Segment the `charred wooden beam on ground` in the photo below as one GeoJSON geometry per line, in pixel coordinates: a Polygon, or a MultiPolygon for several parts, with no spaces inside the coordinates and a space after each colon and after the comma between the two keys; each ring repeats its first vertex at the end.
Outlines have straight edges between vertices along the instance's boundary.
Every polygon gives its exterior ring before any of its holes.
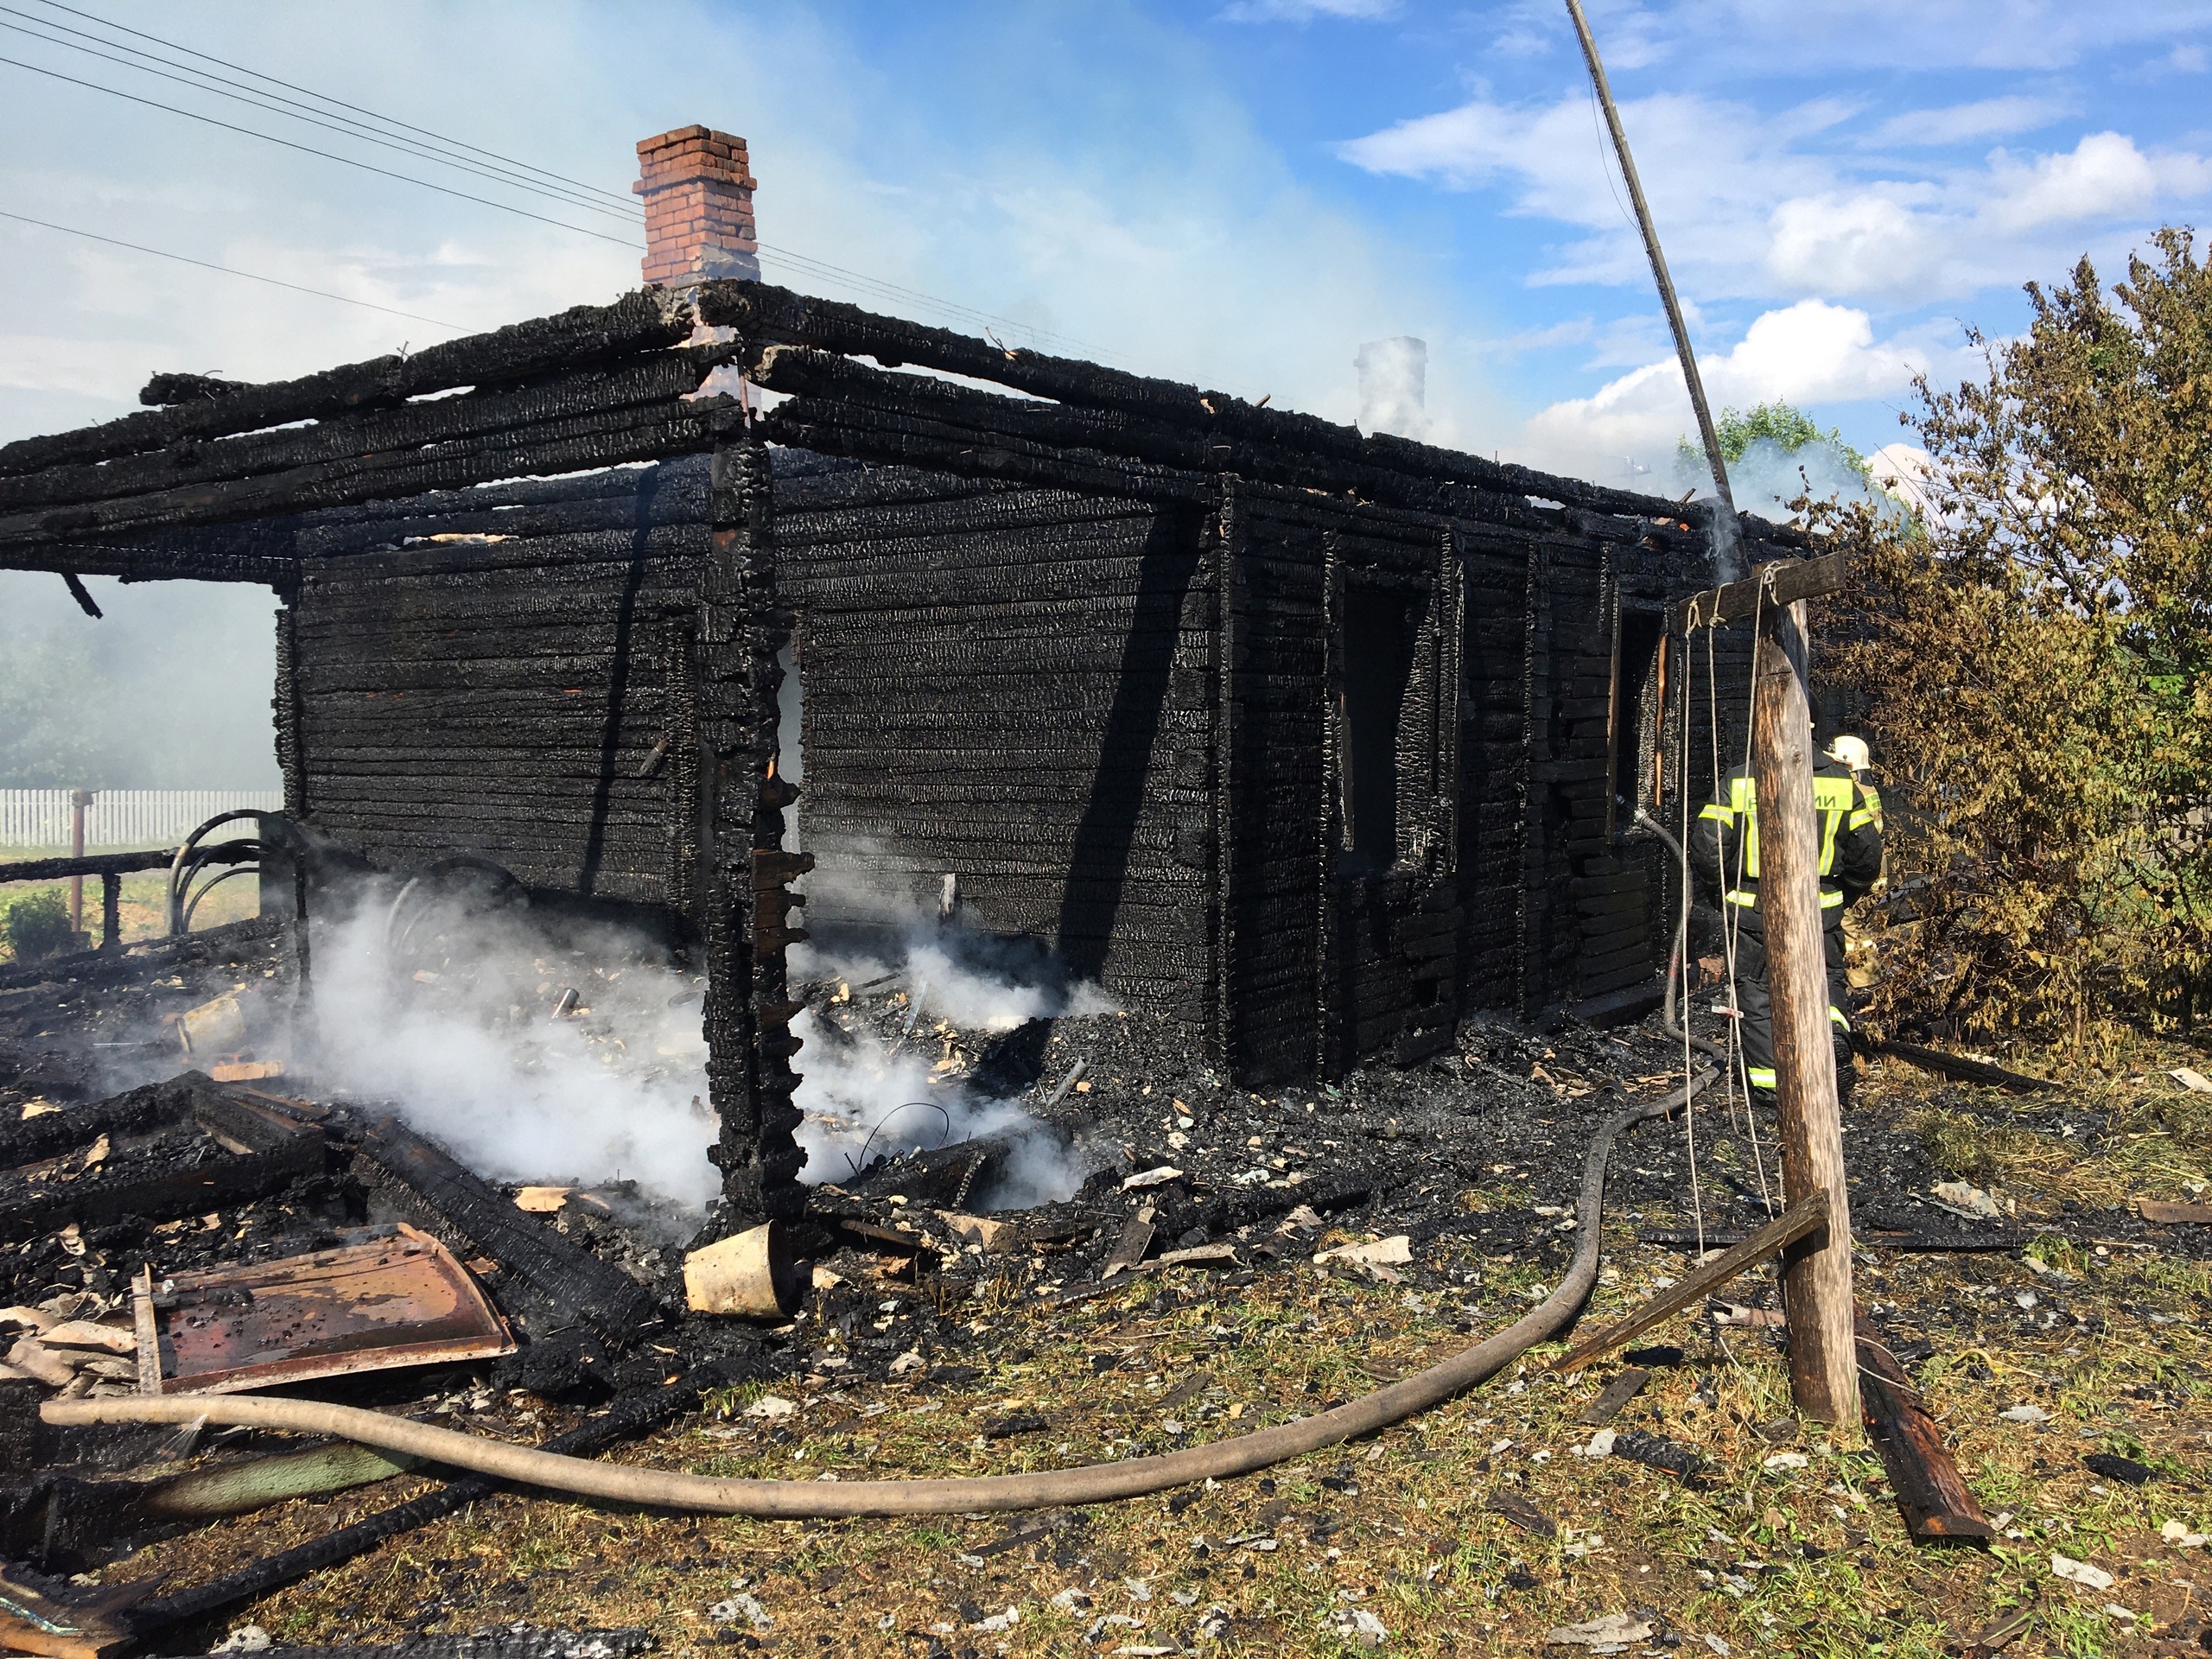
{"type": "MultiPolygon", "coordinates": [[[[92,1107],[48,1115],[69,1123],[70,1147],[35,1164],[0,1172],[0,1239],[13,1240],[49,1232],[70,1223],[88,1229],[125,1220],[160,1221],[224,1208],[241,1199],[260,1197],[323,1168],[326,1147],[321,1128],[265,1111],[195,1073],[92,1107]],[[78,1141],[73,1138],[94,1122],[115,1124],[78,1141]],[[125,1137],[136,1130],[150,1143],[137,1148],[125,1137]]],[[[41,1116],[18,1127],[16,1145],[50,1143],[41,1116]]]]}
{"type": "Polygon", "coordinates": [[[524,1280],[554,1306],[587,1322],[610,1343],[620,1348],[638,1341],[660,1321],[660,1310],[650,1291],[618,1268],[581,1249],[493,1191],[474,1173],[392,1117],[365,1124],[359,1147],[363,1175],[427,1212],[433,1230],[451,1234],[524,1280]]]}
{"type": "Polygon", "coordinates": [[[1941,1427],[1925,1408],[1918,1391],[1872,1324],[1862,1316],[1857,1321],[1856,1354],[1866,1425],[1878,1450],[1901,1512],[1915,1538],[1986,1542],[1996,1534],[1945,1446],[1941,1427]]]}

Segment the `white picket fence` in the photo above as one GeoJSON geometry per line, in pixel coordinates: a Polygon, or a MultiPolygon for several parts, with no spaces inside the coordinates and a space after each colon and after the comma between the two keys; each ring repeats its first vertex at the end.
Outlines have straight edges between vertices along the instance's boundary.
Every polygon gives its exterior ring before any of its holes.
{"type": "MultiPolygon", "coordinates": [[[[84,815],[86,849],[174,846],[204,821],[222,812],[237,810],[279,810],[283,804],[282,791],[159,790],[99,790],[84,815]]],[[[69,848],[72,839],[72,791],[60,790],[0,790],[0,847],[69,848]]]]}

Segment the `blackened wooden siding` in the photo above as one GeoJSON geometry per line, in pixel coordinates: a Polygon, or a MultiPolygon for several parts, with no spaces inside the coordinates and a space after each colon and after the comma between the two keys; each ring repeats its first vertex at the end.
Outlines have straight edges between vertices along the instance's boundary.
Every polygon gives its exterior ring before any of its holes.
{"type": "MultiPolygon", "coordinates": [[[[1704,575],[1694,543],[1601,515],[1510,504],[1497,519],[1442,518],[1227,478],[1205,496],[1136,498],[1007,484],[775,451],[775,556],[804,671],[804,843],[822,857],[810,921],[852,920],[855,883],[928,907],[951,871],[975,924],[1046,942],[1120,998],[1191,1020],[1232,1074],[1256,1084],[1433,1051],[1473,1009],[1535,1015],[1647,983],[1663,963],[1680,887],[1656,843],[1625,835],[1634,792],[1611,772],[1613,676],[1618,612],[1678,598],[1704,575]],[[1398,733],[1404,868],[1355,879],[1340,875],[1332,690],[1342,582],[1393,580],[1420,592],[1421,640],[1398,733]]],[[[706,541],[705,461],[702,459],[322,512],[253,532],[302,573],[287,620],[303,805],[321,830],[393,870],[465,852],[494,859],[539,889],[658,906],[696,921],[698,807],[691,630],[706,541]]],[[[1711,769],[1705,642],[1670,647],[1664,818],[1678,824],[1679,747],[1687,740],[1699,800],[1711,769]]],[[[1744,649],[1727,634],[1717,643],[1724,767],[1741,753],[1744,649]]]]}
{"type": "Polygon", "coordinates": [[[704,460],[674,462],[548,486],[473,491],[315,517],[296,531],[302,573],[293,606],[294,664],[306,811],[317,830],[384,868],[404,871],[457,853],[489,857],[539,890],[690,910],[691,880],[672,830],[693,768],[672,734],[690,670],[687,640],[705,545],[704,460]],[[664,736],[676,754],[648,779],[638,774],[664,736]]]}
{"type": "Polygon", "coordinates": [[[1133,1004],[1172,1011],[1204,1026],[1211,1015],[1216,596],[1211,551],[1218,534],[1194,507],[965,480],[898,468],[792,467],[778,480],[779,592],[796,612],[804,691],[804,843],[833,877],[813,881],[810,922],[865,918],[842,890],[854,882],[933,909],[944,874],[955,874],[968,918],[987,930],[1045,941],[1074,971],[1133,1004]]]}

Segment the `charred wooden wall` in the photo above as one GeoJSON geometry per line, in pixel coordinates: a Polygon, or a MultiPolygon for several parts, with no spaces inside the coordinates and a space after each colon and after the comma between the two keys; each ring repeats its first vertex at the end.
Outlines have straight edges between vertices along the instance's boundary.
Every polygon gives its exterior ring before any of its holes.
{"type": "Polygon", "coordinates": [[[690,917],[696,902],[696,838],[677,833],[697,818],[692,629],[708,538],[704,457],[546,486],[455,493],[315,516],[293,528],[289,544],[299,561],[291,652],[304,809],[318,830],[386,868],[405,871],[458,853],[490,857],[537,890],[666,907],[690,917]]]}
{"type": "Polygon", "coordinates": [[[964,912],[982,927],[1047,943],[1078,977],[1098,980],[1122,999],[1205,1021],[1210,938],[1213,597],[1205,566],[1213,532],[1196,505],[1001,485],[905,468],[841,467],[784,450],[776,499],[783,597],[794,611],[804,696],[802,839],[824,867],[810,896],[810,924],[880,920],[885,901],[934,908],[944,874],[956,874],[964,912]]]}

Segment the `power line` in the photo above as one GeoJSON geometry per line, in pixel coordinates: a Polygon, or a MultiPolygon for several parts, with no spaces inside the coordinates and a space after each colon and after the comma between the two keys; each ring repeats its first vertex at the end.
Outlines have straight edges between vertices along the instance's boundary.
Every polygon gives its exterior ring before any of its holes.
{"type": "Polygon", "coordinates": [[[0,55],[0,64],[5,64],[214,126],[372,173],[635,250],[639,243],[576,226],[484,197],[262,132],[21,60],[0,55]]]}
{"type": "MultiPolygon", "coordinates": [[[[392,118],[119,23],[54,0],[31,0],[40,5],[287,90],[334,109],[349,111],[382,126],[419,136],[422,141],[454,151],[464,151],[554,182],[564,189],[550,190],[524,178],[482,167],[463,157],[440,155],[413,140],[378,132],[345,116],[342,127],[320,118],[323,112],[279,94],[266,94],[278,103],[264,102],[258,89],[139,50],[0,3],[0,11],[145,59],[163,67],[150,68],[9,23],[1,27],[205,92],[209,92],[423,160],[457,168],[511,188],[523,189],[574,207],[640,223],[643,213],[628,197],[392,118]],[[169,69],[200,78],[198,81],[184,79],[169,69]]],[[[633,248],[638,243],[403,173],[242,126],[18,60],[0,56],[4,63],[232,131],[583,235],[633,248]]],[[[888,301],[923,303],[973,326],[994,326],[1026,334],[1040,346],[1053,340],[1079,354],[1108,359],[1115,356],[1074,337],[967,305],[763,242],[757,245],[761,251],[798,268],[801,274],[836,279],[868,296],[888,301]]]]}
{"type": "MultiPolygon", "coordinates": [[[[345,133],[373,143],[379,143],[411,156],[460,168],[514,187],[527,189],[598,212],[612,213],[627,219],[642,219],[642,213],[631,200],[606,189],[570,180],[518,159],[494,153],[424,128],[397,120],[297,85],[275,78],[169,41],[118,24],[77,8],[60,3],[58,0],[34,0],[34,3],[96,23],[112,31],[133,36],[275,86],[283,86],[321,104],[353,111],[380,124],[418,134],[433,144],[484,156],[509,167],[523,169],[573,188],[573,193],[585,193],[606,198],[608,202],[620,204],[619,208],[545,191],[525,180],[507,176],[411,146],[411,142],[395,142],[386,136],[366,129],[345,133]]],[[[926,303],[960,317],[1023,333],[1039,343],[1054,340],[1079,352],[1099,354],[1099,349],[1073,337],[1030,323],[992,313],[886,280],[875,277],[771,244],[762,243],[760,249],[807,272],[835,276],[872,295],[887,298],[926,303]]],[[[259,101],[248,94],[258,91],[181,64],[170,63],[134,48],[40,18],[8,5],[0,5],[0,11],[41,23],[42,27],[63,30],[104,46],[111,46],[168,67],[200,76],[205,80],[224,84],[213,86],[198,86],[199,90],[214,91],[223,96],[232,97],[265,109],[329,128],[331,124],[316,118],[315,114],[297,114],[259,101]],[[241,89],[238,91],[223,91],[223,85],[241,89]]],[[[56,44],[98,56],[105,55],[67,41],[53,41],[56,44]]],[[[123,65],[145,73],[160,73],[161,70],[148,70],[139,64],[123,65]]],[[[567,226],[582,233],[590,233],[579,226],[567,226]]],[[[348,121],[348,126],[359,129],[362,124],[348,121]]],[[[281,103],[294,104],[296,100],[282,99],[281,103]]],[[[181,84],[197,86],[199,83],[186,81],[181,84]]],[[[344,127],[329,130],[345,131],[344,127]]]]}
{"type": "Polygon", "coordinates": [[[626,206],[632,205],[626,194],[569,179],[526,162],[453,139],[326,95],[104,18],[54,0],[36,0],[37,3],[99,24],[111,30],[149,41],[271,85],[302,93],[317,101],[365,116],[381,124],[416,133],[452,148],[466,150],[534,173],[546,179],[603,195],[626,206]]]}
{"type": "Polygon", "coordinates": [[[90,46],[39,32],[43,28],[57,29],[101,45],[113,45],[92,35],[35,18],[10,6],[0,5],[0,13],[30,19],[39,29],[0,21],[0,28],[125,67],[333,131],[537,194],[569,206],[620,219],[633,225],[641,221],[643,214],[636,208],[620,209],[595,201],[570,190],[549,188],[513,173],[448,156],[410,142],[396,141],[346,117],[329,121],[296,100],[279,98],[273,102],[233,82],[123,46],[117,49],[147,60],[141,64],[90,46]]]}
{"type": "Polygon", "coordinates": [[[200,267],[204,269],[321,297],[445,328],[460,334],[469,332],[464,326],[285,281],[61,225],[0,209],[0,218],[200,267]]]}

